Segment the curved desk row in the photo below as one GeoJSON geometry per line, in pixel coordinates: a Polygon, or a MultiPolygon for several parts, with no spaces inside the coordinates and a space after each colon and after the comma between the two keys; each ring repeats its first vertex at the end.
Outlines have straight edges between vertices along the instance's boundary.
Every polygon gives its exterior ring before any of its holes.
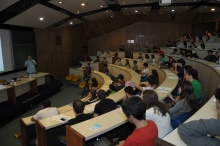
{"type": "MultiPolygon", "coordinates": [[[[208,102],[199,110],[185,122],[185,123],[196,120],[203,119],[217,118],[216,107],[214,96],[212,96],[215,89],[219,87],[220,83],[220,65],[219,65],[209,62],[202,60],[196,59],[198,60],[186,59],[185,58],[186,64],[192,65],[191,66],[198,70],[199,74],[199,78],[201,83],[202,83],[203,90],[205,94],[205,98],[206,97],[212,97],[208,99],[206,98],[206,102],[208,100],[208,102]]],[[[186,144],[181,140],[177,131],[177,128],[165,137],[162,139],[172,144],[179,146],[186,146],[186,144]]]]}
{"type": "MultiPolygon", "coordinates": [[[[114,110],[103,115],[101,115],[95,118],[70,126],[66,126],[66,135],[67,145],[70,146],[74,145],[81,146],[85,146],[85,141],[89,140],[109,131],[123,124],[128,120],[122,111],[121,108],[117,108],[119,109],[114,110]],[[96,130],[92,130],[91,127],[95,124],[103,125],[100,128],[96,130]]],[[[177,76],[170,71],[168,70],[163,70],[163,72],[166,76],[164,82],[156,90],[161,100],[162,100],[167,97],[167,94],[171,93],[174,88],[176,87],[178,80],[177,76]],[[162,90],[163,86],[171,90],[168,91],[162,90]]],[[[113,71],[112,74],[114,75],[123,72],[130,72],[132,77],[132,81],[136,83],[140,81],[140,78],[138,74],[134,71],[130,69],[123,67],[113,65],[109,65],[110,69],[116,69],[115,74],[113,71]]],[[[114,100],[120,98],[120,101],[124,95],[124,91],[120,90],[120,91],[114,94],[110,97],[108,97],[114,100]]],[[[125,77],[126,79],[126,74],[125,77]]]]}

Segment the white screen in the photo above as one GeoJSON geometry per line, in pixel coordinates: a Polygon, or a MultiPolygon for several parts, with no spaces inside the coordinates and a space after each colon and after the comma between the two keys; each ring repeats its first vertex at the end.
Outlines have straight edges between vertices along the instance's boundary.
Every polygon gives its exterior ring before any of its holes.
{"type": "Polygon", "coordinates": [[[10,30],[6,30],[0,29],[0,72],[5,72],[14,70],[13,59],[12,51],[11,38],[11,34],[10,30]]]}

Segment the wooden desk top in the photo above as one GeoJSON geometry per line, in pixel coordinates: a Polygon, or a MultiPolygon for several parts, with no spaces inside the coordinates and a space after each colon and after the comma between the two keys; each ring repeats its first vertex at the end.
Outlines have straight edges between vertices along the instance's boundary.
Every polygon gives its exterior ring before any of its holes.
{"type": "Polygon", "coordinates": [[[93,118],[91,119],[80,123],[75,125],[70,126],[77,131],[85,137],[85,140],[88,140],[93,138],[104,133],[121,125],[126,122],[127,118],[126,117],[122,111],[121,108],[117,108],[119,109],[114,110],[103,115],[97,116],[99,117],[93,118]],[[91,130],[91,128],[94,124],[98,124],[102,127],[97,130],[91,130]]]}
{"type": "MultiPolygon", "coordinates": [[[[217,116],[215,102],[213,101],[214,97],[212,97],[203,107],[187,120],[185,123],[196,120],[202,119],[206,119],[215,118],[216,120],[217,116]]],[[[177,128],[169,134],[162,139],[166,141],[167,141],[175,145],[180,146],[186,146],[186,144],[181,140],[177,131],[177,128]]]]}
{"type": "Polygon", "coordinates": [[[14,86],[16,87],[19,86],[26,84],[34,80],[36,80],[36,78],[20,78],[21,80],[14,82],[13,85],[14,86]]]}
{"type": "Polygon", "coordinates": [[[0,91],[1,91],[8,89],[13,87],[10,85],[0,85],[0,91]]]}

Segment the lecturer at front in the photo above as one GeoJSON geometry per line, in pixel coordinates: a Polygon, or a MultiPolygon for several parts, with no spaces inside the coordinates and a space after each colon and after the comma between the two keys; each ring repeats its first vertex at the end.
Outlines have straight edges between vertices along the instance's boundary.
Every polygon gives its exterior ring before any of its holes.
{"type": "Polygon", "coordinates": [[[31,58],[31,56],[28,56],[28,60],[26,61],[25,62],[24,66],[27,67],[27,73],[30,74],[34,74],[36,72],[35,67],[37,65],[36,61],[31,58]]]}

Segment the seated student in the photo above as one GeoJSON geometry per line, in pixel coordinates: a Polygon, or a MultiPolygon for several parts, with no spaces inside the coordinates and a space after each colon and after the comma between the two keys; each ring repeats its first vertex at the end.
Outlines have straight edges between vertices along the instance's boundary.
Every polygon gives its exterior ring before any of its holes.
{"type": "Polygon", "coordinates": [[[174,68],[173,72],[178,75],[179,79],[179,80],[183,81],[184,77],[184,72],[185,60],[183,59],[179,59],[178,58],[177,63],[176,62],[174,68]]]}
{"type": "Polygon", "coordinates": [[[169,109],[164,103],[159,101],[159,98],[156,92],[152,90],[145,90],[143,93],[143,100],[145,104],[147,109],[146,112],[146,120],[151,120],[155,122],[157,126],[158,130],[158,136],[159,138],[163,138],[166,135],[172,130],[170,117],[169,113],[169,109]]]}
{"type": "Polygon", "coordinates": [[[157,48],[157,53],[160,54],[164,54],[164,53],[161,49],[160,51],[160,47],[157,48]]]}
{"type": "Polygon", "coordinates": [[[220,50],[219,48],[217,53],[216,54],[216,58],[217,56],[215,63],[220,64],[220,50]]]}
{"type": "Polygon", "coordinates": [[[118,79],[120,83],[123,87],[125,87],[125,83],[124,76],[121,74],[119,74],[118,77],[118,79]]]}
{"type": "Polygon", "coordinates": [[[103,65],[107,64],[107,62],[106,57],[103,57],[103,59],[101,63],[105,64],[103,65]]]}
{"type": "Polygon", "coordinates": [[[170,55],[177,55],[177,49],[174,49],[174,50],[170,52],[170,55]]]}
{"type": "Polygon", "coordinates": [[[148,54],[145,54],[145,62],[148,63],[153,63],[153,61],[149,56],[148,54]]]}
{"type": "Polygon", "coordinates": [[[92,59],[88,56],[86,61],[88,62],[92,62],[92,59]]]}
{"type": "Polygon", "coordinates": [[[132,87],[130,86],[128,86],[124,88],[125,94],[125,96],[123,98],[123,102],[129,98],[136,96],[134,95],[134,91],[132,87]]]}
{"type": "Polygon", "coordinates": [[[153,54],[151,55],[152,63],[156,63],[155,58],[155,56],[153,54]]]}
{"type": "MultiPolygon", "coordinates": [[[[220,140],[216,137],[218,136],[219,138],[220,134],[220,124],[219,126],[220,120],[220,88],[217,88],[214,93],[214,95],[216,99],[216,103],[217,119],[202,119],[185,123],[179,126],[178,131],[179,135],[186,145],[191,146],[197,146],[195,145],[202,146],[219,146],[220,144],[220,140]]],[[[213,107],[208,107],[211,108],[213,107]]]]}
{"type": "Polygon", "coordinates": [[[188,70],[192,69],[192,66],[188,65],[185,65],[184,68],[184,82],[186,79],[185,78],[187,74],[188,70]]]}
{"type": "Polygon", "coordinates": [[[200,103],[202,95],[202,91],[201,84],[198,79],[198,74],[197,70],[196,70],[192,68],[192,69],[187,70],[186,75],[185,77],[186,81],[190,81],[192,83],[194,94],[196,98],[197,103],[200,103]]]}
{"type": "Polygon", "coordinates": [[[100,58],[101,57],[97,56],[95,61],[93,62],[100,62],[100,58]]]}
{"type": "Polygon", "coordinates": [[[130,60],[126,60],[125,67],[130,68],[131,68],[129,61],[130,60]]]}
{"type": "Polygon", "coordinates": [[[187,56],[190,58],[199,58],[197,54],[192,52],[192,50],[187,50],[187,56]]]}
{"type": "Polygon", "coordinates": [[[88,70],[88,74],[91,75],[91,70],[90,63],[87,63],[86,71],[87,70],[88,70]]]}
{"type": "Polygon", "coordinates": [[[106,57],[108,55],[103,51],[101,51],[101,57],[106,57]]]}
{"type": "Polygon", "coordinates": [[[51,101],[49,100],[47,100],[43,102],[43,108],[45,108],[41,110],[36,113],[31,119],[32,121],[36,121],[40,119],[44,119],[49,117],[54,116],[59,114],[59,110],[55,107],[51,107],[51,101]]]}
{"type": "Polygon", "coordinates": [[[133,63],[132,70],[137,71],[138,69],[137,61],[134,60],[133,63]]]}
{"type": "Polygon", "coordinates": [[[158,129],[156,125],[153,121],[149,120],[150,121],[146,121],[145,118],[146,107],[143,101],[138,97],[134,97],[126,100],[122,105],[123,112],[124,112],[128,119],[128,123],[129,122],[135,125],[136,129],[133,132],[125,141],[121,141],[118,146],[154,146],[155,144],[155,140],[157,139],[158,135],[158,129]]]}
{"type": "Polygon", "coordinates": [[[208,54],[204,59],[204,60],[212,62],[216,62],[216,57],[217,56],[213,55],[213,51],[212,50],[208,50],[208,54]]]}
{"type": "Polygon", "coordinates": [[[115,78],[114,82],[113,80],[114,87],[115,85],[115,90],[116,92],[122,89],[123,87],[120,83],[118,78],[115,78]]]}
{"type": "Polygon", "coordinates": [[[114,84],[110,84],[109,87],[109,89],[106,93],[106,95],[107,97],[112,94],[116,93],[114,84]]]}
{"type": "Polygon", "coordinates": [[[139,60],[143,60],[142,53],[139,53],[139,55],[137,59],[139,60]]]}
{"type": "Polygon", "coordinates": [[[86,97],[82,99],[83,103],[84,101],[86,105],[94,102],[98,101],[97,94],[96,96],[97,90],[93,89],[91,89],[86,97]]]}
{"type": "Polygon", "coordinates": [[[159,66],[163,64],[165,64],[166,61],[164,57],[164,54],[160,54],[159,57],[158,61],[157,62],[158,67],[159,66]]]}
{"type": "Polygon", "coordinates": [[[118,58],[115,62],[115,65],[122,66],[123,66],[121,59],[122,58],[118,58]]]}
{"type": "Polygon", "coordinates": [[[178,88],[179,94],[179,96],[175,99],[172,94],[168,94],[168,97],[175,103],[176,103],[173,107],[169,109],[169,114],[170,112],[171,117],[174,117],[182,113],[193,113],[195,112],[197,108],[196,99],[193,92],[193,88],[192,84],[188,81],[184,81],[179,84],[179,90],[178,88]]]}
{"type": "Polygon", "coordinates": [[[153,69],[152,72],[152,74],[155,78],[155,86],[158,86],[159,82],[159,76],[157,70],[153,69]]]}
{"type": "Polygon", "coordinates": [[[98,89],[98,83],[96,79],[97,78],[92,78],[91,81],[91,89],[99,90],[98,89]]]}
{"type": "Polygon", "coordinates": [[[141,96],[142,98],[143,91],[146,90],[154,90],[154,89],[156,85],[155,86],[156,80],[156,78],[152,75],[151,75],[147,77],[147,81],[145,82],[139,82],[141,83],[134,84],[135,88],[141,91],[142,91],[141,96]]]}
{"type": "Polygon", "coordinates": [[[172,57],[169,56],[167,57],[168,59],[169,60],[164,63],[169,67],[167,68],[170,68],[172,67],[172,63],[174,59],[172,57]]]}
{"type": "Polygon", "coordinates": [[[69,120],[67,124],[71,126],[72,125],[85,121],[92,118],[92,115],[90,114],[85,114],[83,113],[85,106],[85,105],[80,99],[76,99],[76,101],[75,99],[72,105],[73,106],[73,110],[74,112],[76,117],[72,119],[69,120]]]}
{"type": "Polygon", "coordinates": [[[97,95],[100,101],[100,102],[95,105],[94,112],[93,116],[96,117],[100,115],[104,114],[113,110],[116,109],[116,105],[114,101],[111,99],[106,98],[106,94],[105,91],[101,89],[101,90],[98,91],[97,95]]]}
{"type": "Polygon", "coordinates": [[[149,63],[144,63],[143,65],[143,69],[141,73],[141,82],[142,82],[146,81],[148,73],[149,73],[148,64],[149,63]]]}

